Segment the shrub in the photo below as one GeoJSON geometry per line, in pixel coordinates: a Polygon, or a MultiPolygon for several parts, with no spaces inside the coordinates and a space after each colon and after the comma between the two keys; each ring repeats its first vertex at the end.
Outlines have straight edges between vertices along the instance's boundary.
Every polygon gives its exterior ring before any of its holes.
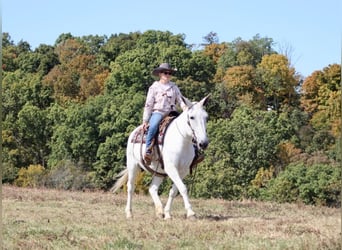
{"type": "Polygon", "coordinates": [[[51,169],[45,177],[45,186],[51,188],[61,189],[68,190],[72,190],[93,189],[95,184],[92,183],[92,179],[91,172],[84,171],[79,165],[75,164],[70,161],[60,161],[55,168],[51,169]]]}
{"type": "Polygon", "coordinates": [[[36,187],[40,185],[41,185],[41,181],[43,176],[44,176],[45,170],[43,166],[39,165],[31,165],[27,168],[21,168],[18,173],[18,177],[15,181],[14,184],[21,187],[36,187]]]}
{"type": "Polygon", "coordinates": [[[341,168],[332,165],[322,164],[317,164],[310,166],[308,166],[302,163],[298,164],[292,164],[290,165],[274,179],[269,182],[266,188],[261,191],[261,197],[266,200],[271,200],[279,202],[292,202],[297,201],[312,205],[340,206],[341,182],[340,175],[341,177],[341,168]]]}

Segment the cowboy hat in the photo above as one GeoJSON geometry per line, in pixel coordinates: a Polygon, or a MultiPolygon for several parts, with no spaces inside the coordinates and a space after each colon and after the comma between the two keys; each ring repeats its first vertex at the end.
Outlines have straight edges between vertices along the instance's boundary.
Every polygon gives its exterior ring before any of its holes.
{"type": "Polygon", "coordinates": [[[160,65],[160,66],[156,68],[152,71],[152,73],[154,76],[158,76],[159,74],[160,73],[164,71],[167,71],[172,73],[172,74],[177,71],[176,69],[172,69],[170,65],[167,63],[163,63],[161,64],[160,65]]]}

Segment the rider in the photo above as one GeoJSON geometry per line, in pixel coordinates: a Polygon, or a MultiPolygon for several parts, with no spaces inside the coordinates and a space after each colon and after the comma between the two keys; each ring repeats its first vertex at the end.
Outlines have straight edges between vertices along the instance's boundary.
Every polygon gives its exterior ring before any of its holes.
{"type": "MultiPolygon", "coordinates": [[[[146,150],[144,156],[145,163],[148,165],[151,163],[152,157],[152,147],[151,143],[159,128],[159,125],[162,119],[173,111],[177,111],[175,106],[179,105],[183,111],[187,109],[187,107],[182,98],[182,94],[177,86],[174,82],[170,81],[171,76],[176,72],[176,69],[172,69],[168,63],[162,63],[159,67],[155,68],[152,72],[153,75],[159,77],[159,80],[154,82],[150,87],[148,91],[143,114],[143,128],[146,132],[147,129],[146,146],[146,150]]],[[[194,145],[195,157],[191,165],[194,166],[200,162],[204,160],[204,155],[198,149],[196,145],[194,145]]]]}
{"type": "Polygon", "coordinates": [[[143,128],[144,130],[148,129],[147,133],[146,142],[146,149],[144,157],[145,162],[149,165],[152,159],[152,148],[151,143],[158,130],[161,120],[166,116],[172,111],[176,111],[176,105],[178,105],[182,108],[183,112],[187,107],[181,98],[182,94],[177,86],[174,82],[170,81],[171,76],[176,72],[176,69],[172,69],[168,63],[163,63],[152,71],[152,75],[159,77],[159,80],[154,82],[149,88],[144,108],[143,117],[143,128]]]}

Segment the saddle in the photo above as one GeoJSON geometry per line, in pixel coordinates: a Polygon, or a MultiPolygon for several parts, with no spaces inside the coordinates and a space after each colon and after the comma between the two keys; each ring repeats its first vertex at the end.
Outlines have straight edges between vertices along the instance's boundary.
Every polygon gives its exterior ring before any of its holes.
{"type": "MultiPolygon", "coordinates": [[[[159,145],[163,145],[164,139],[165,134],[168,127],[171,123],[178,115],[179,114],[175,112],[171,112],[169,115],[162,119],[162,120],[159,125],[159,129],[158,132],[155,137],[152,141],[151,146],[152,148],[155,144],[159,145]]],[[[137,130],[132,138],[131,142],[134,143],[146,143],[147,129],[145,132],[141,126],[140,129],[137,130]]]]}

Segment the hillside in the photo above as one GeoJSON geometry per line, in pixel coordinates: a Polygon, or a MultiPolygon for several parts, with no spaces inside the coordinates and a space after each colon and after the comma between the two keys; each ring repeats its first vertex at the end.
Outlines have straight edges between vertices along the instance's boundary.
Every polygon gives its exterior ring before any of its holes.
{"type": "MultiPolygon", "coordinates": [[[[148,90],[158,78],[151,73],[160,64],[166,62],[177,70],[170,80],[176,84],[183,96],[192,101],[199,101],[210,93],[210,99],[205,108],[209,116],[206,132],[210,142],[205,152],[205,158],[196,171],[196,177],[202,181],[191,182],[193,196],[199,198],[220,198],[228,200],[250,199],[277,202],[299,202],[309,205],[336,206],[340,204],[341,150],[340,144],[341,132],[341,65],[335,63],[314,71],[305,78],[294,69],[290,54],[277,52],[276,44],[272,38],[257,34],[247,41],[239,37],[230,41],[219,41],[216,33],[209,33],[201,47],[196,49],[185,41],[184,35],[161,30],[148,30],[143,32],[113,34],[109,37],[96,35],[74,36],[70,33],[60,34],[54,45],[42,44],[33,50],[27,41],[14,42],[9,33],[3,33],[2,61],[2,156],[3,162],[2,183],[24,187],[42,187],[69,190],[98,189],[107,190],[113,186],[115,178],[126,164],[126,150],[128,135],[141,123],[148,90]]],[[[165,194],[169,190],[166,185],[159,190],[165,194]]],[[[143,179],[143,183],[150,181],[148,177],[143,179]]]]}
{"type": "MultiPolygon", "coordinates": [[[[107,192],[76,192],[42,189],[21,188],[5,185],[2,189],[3,231],[4,249],[311,249],[341,249],[341,223],[340,210],[335,208],[307,206],[300,204],[286,204],[266,203],[250,201],[231,201],[216,199],[203,200],[199,199],[191,199],[194,208],[198,216],[197,220],[191,221],[185,219],[185,213],[181,199],[177,196],[173,209],[174,218],[170,221],[166,221],[155,218],[152,202],[150,196],[136,195],[133,201],[133,208],[134,216],[133,220],[127,221],[124,214],[126,198],[124,194],[113,195],[107,192]]],[[[161,197],[165,203],[166,197],[161,197]]]]}

